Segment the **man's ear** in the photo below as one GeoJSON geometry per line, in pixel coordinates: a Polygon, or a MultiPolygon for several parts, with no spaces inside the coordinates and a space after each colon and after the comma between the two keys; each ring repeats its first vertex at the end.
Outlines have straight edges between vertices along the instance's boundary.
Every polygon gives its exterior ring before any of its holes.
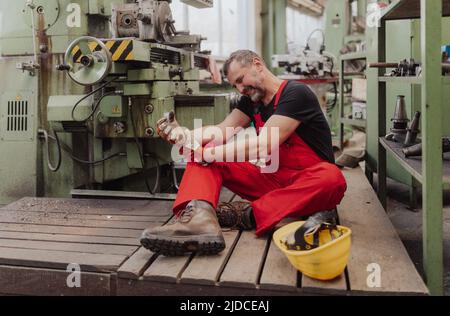
{"type": "Polygon", "coordinates": [[[255,66],[258,71],[262,71],[264,67],[264,64],[260,58],[254,57],[253,60],[253,65],[255,66]]]}

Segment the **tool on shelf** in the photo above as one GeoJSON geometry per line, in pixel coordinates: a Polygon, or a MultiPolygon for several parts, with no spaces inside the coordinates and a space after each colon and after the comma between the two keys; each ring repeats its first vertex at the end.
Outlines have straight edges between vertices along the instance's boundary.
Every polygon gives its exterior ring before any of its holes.
{"type": "Polygon", "coordinates": [[[396,142],[400,143],[404,143],[408,129],[408,124],[409,120],[407,115],[405,99],[405,96],[399,95],[397,98],[397,102],[395,110],[394,118],[392,120],[393,124],[393,128],[391,128],[391,131],[386,137],[387,140],[396,142]]]}
{"type": "Polygon", "coordinates": [[[421,115],[421,112],[416,112],[416,113],[412,122],[410,126],[407,130],[406,138],[404,143],[405,147],[409,147],[415,145],[417,140],[417,137],[420,132],[419,128],[421,115]]]}

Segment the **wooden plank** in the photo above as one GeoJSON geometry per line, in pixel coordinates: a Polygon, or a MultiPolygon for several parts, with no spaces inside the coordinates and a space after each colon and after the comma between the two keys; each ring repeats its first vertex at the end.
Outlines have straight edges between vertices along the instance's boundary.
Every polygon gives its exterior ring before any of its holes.
{"type": "Polygon", "coordinates": [[[103,221],[126,222],[151,222],[153,221],[167,218],[170,214],[159,214],[147,216],[127,215],[100,215],[82,214],[76,213],[58,212],[34,211],[9,210],[6,208],[0,209],[0,214],[4,215],[13,214],[17,214],[17,216],[37,216],[60,219],[64,219],[68,220],[77,219],[103,221]]]}
{"type": "Polygon", "coordinates": [[[108,296],[111,294],[110,289],[110,276],[107,274],[102,274],[88,273],[84,272],[80,274],[81,287],[77,288],[69,288],[67,285],[67,279],[71,273],[59,270],[41,269],[20,267],[0,266],[0,291],[2,294],[15,295],[40,296],[108,296]]]}
{"type": "Polygon", "coordinates": [[[196,297],[203,296],[214,296],[223,295],[217,291],[218,287],[212,286],[203,287],[196,285],[184,285],[173,283],[157,282],[129,279],[124,279],[118,278],[118,289],[117,294],[120,296],[133,296],[154,297],[152,296],[160,297],[164,296],[166,297],[175,296],[179,297],[186,296],[196,297]]]}
{"type": "MultiPolygon", "coordinates": [[[[138,279],[149,267],[152,259],[154,259],[155,254],[141,247],[133,256],[126,261],[124,265],[119,269],[118,274],[119,278],[138,279]]],[[[146,272],[143,278],[152,279],[159,279],[155,274],[158,270],[158,264],[163,258],[158,258],[156,263],[155,261],[156,269],[155,267],[146,272]]],[[[232,192],[225,188],[222,188],[220,198],[221,201],[229,201],[234,195],[232,192]]],[[[166,269],[163,272],[162,280],[167,280],[167,277],[169,277],[170,281],[175,281],[171,278],[178,272],[178,270],[174,273],[169,273],[166,269]]],[[[208,266],[212,263],[208,262],[208,266]]],[[[232,244],[232,241],[229,242],[232,244]]]]}
{"type": "Polygon", "coordinates": [[[222,202],[229,202],[234,198],[235,194],[227,188],[223,187],[221,190],[220,196],[219,200],[222,202]]]}
{"type": "Polygon", "coordinates": [[[9,239],[0,239],[0,247],[9,248],[31,249],[42,250],[52,250],[70,252],[77,252],[99,254],[103,254],[124,255],[129,256],[137,250],[136,246],[108,245],[99,245],[83,243],[67,243],[47,241],[21,240],[9,239]]]}
{"type": "Polygon", "coordinates": [[[149,216],[166,215],[171,215],[171,210],[172,202],[164,201],[148,201],[126,200],[68,199],[34,198],[27,197],[8,205],[1,209],[9,210],[30,211],[45,212],[49,213],[58,212],[64,212],[68,214],[72,214],[111,215],[149,216]]]}
{"type": "Polygon", "coordinates": [[[253,232],[243,231],[237,244],[220,278],[219,286],[228,286],[246,288],[256,288],[259,277],[261,265],[264,260],[265,251],[267,242],[267,238],[257,238],[253,232]]]}
{"type": "Polygon", "coordinates": [[[180,283],[211,285],[215,285],[218,280],[220,274],[226,264],[227,260],[233,249],[239,235],[239,231],[228,231],[223,233],[226,244],[226,248],[220,254],[213,256],[195,256],[183,273],[180,279],[180,283]]]}
{"type": "MultiPolygon", "coordinates": [[[[271,237],[269,248],[265,261],[263,270],[261,275],[260,284],[260,289],[271,289],[279,291],[281,290],[294,291],[298,291],[298,272],[289,262],[287,258],[278,248],[273,241],[273,237],[271,237]]],[[[296,218],[286,218],[277,224],[274,230],[275,231],[280,228],[293,222],[298,221],[296,218]]]]}
{"type": "Polygon", "coordinates": [[[150,264],[152,259],[155,255],[154,253],[142,247],[138,251],[131,256],[118,270],[118,277],[120,278],[136,280],[140,278],[144,271],[148,268],[150,264]]]}
{"type": "MultiPolygon", "coordinates": [[[[138,279],[142,275],[145,280],[168,282],[177,282],[178,275],[189,261],[189,257],[173,258],[168,258],[161,256],[155,258],[153,253],[143,248],[141,248],[128,260],[125,263],[119,270],[118,274],[119,278],[138,279]],[[156,260],[151,264],[152,259],[156,260]]],[[[226,188],[222,188],[220,198],[221,201],[229,201],[235,195],[226,188]]],[[[208,266],[211,264],[212,257],[209,257],[208,266]]],[[[229,236],[236,236],[237,232],[229,234],[229,236]]],[[[228,244],[232,244],[234,242],[230,240],[228,244]]],[[[221,260],[219,264],[223,264],[221,260]]]]}
{"type": "Polygon", "coordinates": [[[151,201],[147,201],[144,205],[130,208],[129,206],[121,209],[117,214],[126,215],[134,215],[139,216],[137,215],[152,216],[173,216],[172,206],[173,208],[173,201],[161,201],[153,200],[151,201]]]}
{"type": "MultiPolygon", "coordinates": [[[[159,282],[178,283],[178,276],[190,260],[192,256],[171,257],[167,257],[160,255],[158,255],[151,264],[150,266],[146,265],[146,268],[141,278],[144,280],[159,282]]],[[[173,217],[164,225],[169,225],[177,221],[177,217],[173,217]]]]}
{"type": "Polygon", "coordinates": [[[103,211],[107,209],[112,210],[117,210],[128,209],[128,210],[147,205],[149,201],[141,200],[125,200],[103,199],[84,199],[62,198],[51,198],[29,197],[25,197],[21,199],[9,204],[12,209],[18,209],[37,210],[44,207],[50,211],[55,210],[71,212],[76,212],[84,209],[99,210],[103,211]]]}
{"type": "Polygon", "coordinates": [[[302,286],[301,288],[303,292],[308,293],[315,294],[338,295],[345,295],[347,291],[347,285],[344,273],[342,275],[333,280],[327,281],[322,281],[313,279],[306,276],[302,274],[302,286]]]}
{"type": "Polygon", "coordinates": [[[142,221],[136,222],[126,221],[126,222],[103,220],[96,220],[77,218],[68,219],[61,213],[56,213],[60,216],[54,216],[54,212],[52,216],[46,216],[42,213],[30,212],[26,214],[12,211],[14,212],[0,212],[0,223],[32,224],[59,226],[78,227],[105,228],[135,229],[143,230],[151,223],[162,223],[169,217],[156,217],[149,221],[142,221]]]}
{"type": "Polygon", "coordinates": [[[260,281],[260,288],[269,290],[292,291],[297,291],[297,278],[298,272],[290,263],[287,258],[278,248],[272,240],[269,249],[265,262],[260,281]]]}
{"type": "Polygon", "coordinates": [[[53,226],[49,225],[21,224],[16,224],[4,223],[0,225],[0,231],[19,232],[45,233],[54,234],[66,234],[75,235],[92,236],[115,237],[123,237],[138,238],[143,231],[139,229],[127,229],[105,228],[74,227],[53,226]]]}
{"type": "Polygon", "coordinates": [[[88,236],[76,235],[57,234],[47,233],[14,232],[6,232],[0,231],[0,238],[3,239],[31,240],[38,241],[51,241],[58,242],[81,243],[85,243],[105,245],[126,245],[135,246],[140,244],[137,238],[109,237],[88,236]]]}
{"type": "Polygon", "coordinates": [[[143,275],[143,279],[149,281],[158,282],[177,283],[179,277],[189,262],[192,256],[172,257],[167,257],[160,255],[156,259],[144,273],[143,275]]]}
{"type": "Polygon", "coordinates": [[[22,249],[8,248],[0,247],[0,264],[5,265],[13,265],[31,267],[58,269],[66,269],[68,265],[72,263],[80,265],[82,271],[89,272],[107,272],[116,271],[120,265],[127,257],[123,255],[109,255],[103,254],[81,253],[45,250],[22,249]]]}
{"type": "Polygon", "coordinates": [[[428,291],[409,256],[395,229],[383,209],[375,193],[360,168],[347,170],[343,173],[347,179],[348,189],[339,209],[341,224],[348,227],[352,230],[352,248],[348,266],[351,289],[353,293],[398,294],[402,295],[407,294],[426,295],[428,291]],[[366,271],[374,264],[381,268],[381,287],[370,287],[367,281],[374,273],[366,271]]]}
{"type": "Polygon", "coordinates": [[[173,283],[155,282],[136,280],[118,279],[118,283],[117,294],[120,296],[146,296],[144,297],[154,296],[158,297],[165,296],[190,297],[205,297],[207,298],[216,296],[225,297],[268,297],[284,295],[285,296],[298,296],[300,293],[289,292],[268,291],[254,288],[252,289],[202,285],[180,284],[173,283]]]}

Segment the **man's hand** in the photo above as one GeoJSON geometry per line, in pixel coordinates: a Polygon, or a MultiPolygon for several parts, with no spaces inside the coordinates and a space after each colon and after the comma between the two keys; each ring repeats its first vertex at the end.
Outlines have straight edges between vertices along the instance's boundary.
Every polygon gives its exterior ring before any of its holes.
{"type": "Polygon", "coordinates": [[[191,138],[190,131],[186,128],[181,127],[177,121],[176,121],[174,113],[170,112],[165,114],[165,117],[160,119],[157,123],[157,132],[160,137],[170,143],[182,146],[188,142],[191,138]]]}
{"type": "Polygon", "coordinates": [[[178,122],[176,121],[174,113],[170,112],[171,113],[166,113],[164,118],[160,119],[157,123],[157,131],[159,136],[163,139],[174,145],[178,146],[180,149],[180,154],[186,157],[189,162],[197,162],[203,164],[204,159],[203,156],[203,148],[194,138],[191,131],[188,129],[180,126],[178,122]]]}
{"type": "Polygon", "coordinates": [[[204,147],[200,146],[195,147],[197,148],[182,147],[180,150],[180,154],[181,154],[185,157],[187,162],[192,162],[200,164],[204,166],[207,166],[208,164],[205,160],[204,152],[204,147]]]}

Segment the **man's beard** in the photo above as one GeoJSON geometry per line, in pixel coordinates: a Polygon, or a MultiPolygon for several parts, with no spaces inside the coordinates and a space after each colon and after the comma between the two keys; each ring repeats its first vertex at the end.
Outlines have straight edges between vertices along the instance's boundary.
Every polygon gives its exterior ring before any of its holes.
{"type": "Polygon", "coordinates": [[[265,92],[261,89],[256,87],[248,86],[249,87],[245,87],[244,94],[246,94],[251,99],[253,103],[257,103],[261,102],[265,95],[265,92]],[[250,95],[249,92],[252,92],[250,95]]]}

